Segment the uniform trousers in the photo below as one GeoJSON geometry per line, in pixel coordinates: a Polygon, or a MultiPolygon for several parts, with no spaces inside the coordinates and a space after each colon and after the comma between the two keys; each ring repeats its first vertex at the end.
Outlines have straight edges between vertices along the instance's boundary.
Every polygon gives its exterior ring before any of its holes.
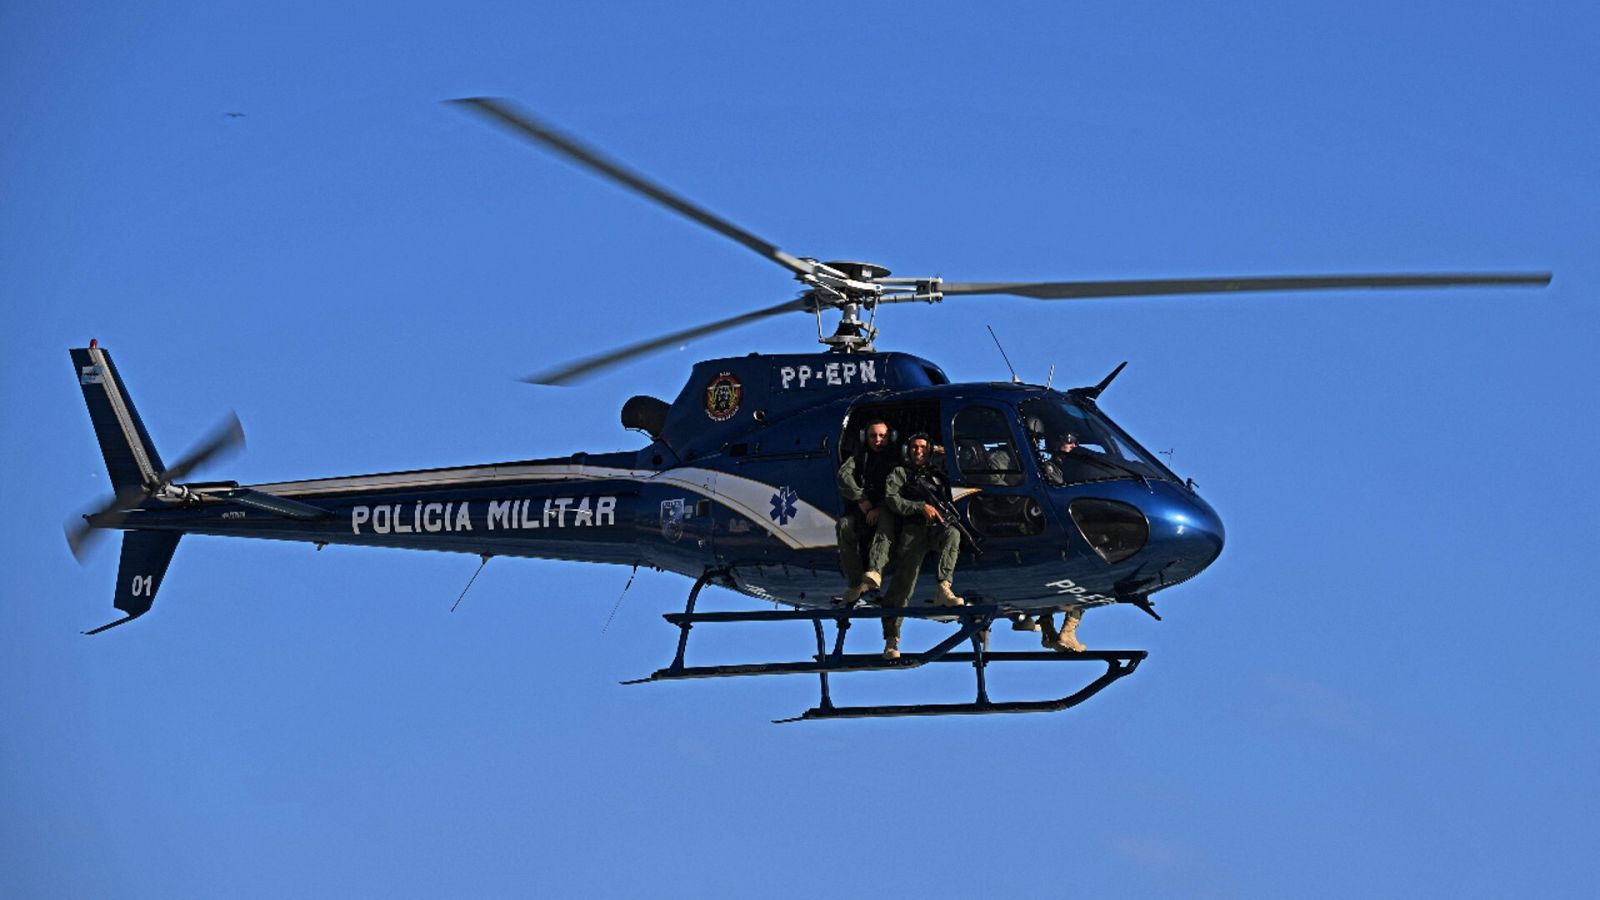
{"type": "MultiPolygon", "coordinates": [[[[952,580],[959,554],[961,535],[958,529],[919,521],[902,522],[897,538],[894,542],[894,575],[889,589],[883,600],[883,607],[904,608],[914,591],[923,561],[930,552],[938,552],[937,577],[940,582],[952,580]]],[[[884,618],[883,633],[886,640],[898,639],[901,622],[900,618],[884,618]]]]}
{"type": "Polygon", "coordinates": [[[898,531],[898,517],[881,506],[876,527],[867,525],[864,516],[852,513],[839,517],[836,528],[841,568],[848,586],[852,587],[860,583],[866,571],[883,572],[888,565],[898,531]],[[863,557],[863,547],[868,549],[863,557]]]}

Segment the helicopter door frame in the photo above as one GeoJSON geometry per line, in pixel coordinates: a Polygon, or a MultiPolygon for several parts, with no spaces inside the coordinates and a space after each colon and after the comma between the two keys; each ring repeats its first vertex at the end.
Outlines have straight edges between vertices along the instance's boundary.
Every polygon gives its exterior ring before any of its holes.
{"type": "Polygon", "coordinates": [[[844,460],[857,451],[861,444],[858,432],[862,430],[870,419],[882,418],[891,428],[891,439],[896,457],[903,460],[904,441],[912,434],[924,431],[931,436],[941,436],[942,420],[940,405],[937,400],[867,400],[853,404],[847,409],[837,446],[838,450],[835,465],[842,465],[844,460]]]}
{"type": "Polygon", "coordinates": [[[1049,530],[1048,504],[1036,472],[1027,464],[1014,409],[988,400],[947,399],[941,424],[946,430],[947,470],[953,487],[974,489],[965,499],[965,514],[974,531],[987,540],[1034,539],[1049,530]],[[1000,454],[1009,454],[1011,461],[1007,463],[1000,454]],[[1006,446],[995,446],[1003,440],[1006,446]]]}

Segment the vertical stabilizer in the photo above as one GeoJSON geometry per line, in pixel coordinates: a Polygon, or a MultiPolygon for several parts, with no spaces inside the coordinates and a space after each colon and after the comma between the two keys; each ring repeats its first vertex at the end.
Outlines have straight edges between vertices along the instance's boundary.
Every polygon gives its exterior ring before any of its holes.
{"type": "Polygon", "coordinates": [[[136,618],[150,611],[182,533],[173,532],[132,530],[124,534],[113,605],[127,615],[123,618],[91,630],[84,634],[96,634],[136,618]]]}
{"type": "Polygon", "coordinates": [[[70,350],[114,491],[120,492],[130,488],[153,487],[165,468],[124,386],[108,353],[91,341],[90,347],[70,350]]]}

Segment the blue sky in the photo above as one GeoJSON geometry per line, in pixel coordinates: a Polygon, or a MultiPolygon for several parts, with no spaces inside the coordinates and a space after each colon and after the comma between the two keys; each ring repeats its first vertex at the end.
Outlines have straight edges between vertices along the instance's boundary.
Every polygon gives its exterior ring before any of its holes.
{"type": "MultiPolygon", "coordinates": [[[[0,895],[15,896],[813,895],[820,889],[968,896],[1071,890],[1224,897],[1589,895],[1600,808],[1592,560],[1600,265],[1600,89],[1589,4],[688,4],[373,6],[16,3],[0,9],[0,290],[11,318],[3,336],[4,568],[0,647],[0,895]],[[478,93],[511,97],[790,252],[970,280],[1394,271],[1553,270],[1547,288],[1050,303],[970,298],[884,311],[882,345],[931,357],[960,381],[1001,377],[991,324],[1026,379],[1088,384],[1130,360],[1102,405],[1200,488],[1227,523],[1229,547],[1202,577],[1160,596],[1161,624],[1130,608],[1091,612],[1080,634],[1091,646],[1149,648],[1140,672],[1060,716],[767,725],[810,704],[809,681],[617,686],[668,661],[686,581],[642,572],[607,628],[626,569],[496,559],[452,615],[475,558],[192,538],[180,547],[154,615],[92,640],[77,633],[112,618],[113,547],[79,568],[59,524],[109,489],[65,350],[95,336],[113,352],[158,446],[172,459],[232,408],[244,421],[250,449],[205,474],[248,482],[635,448],[615,416],[631,393],[674,394],[697,358],[813,347],[811,321],[782,318],[700,342],[571,389],[533,388],[513,379],[554,362],[790,297],[783,270],[439,103],[478,93]]],[[[727,657],[806,652],[807,633],[703,635],[727,657]]],[[[966,689],[955,674],[914,685],[842,680],[840,694],[901,700],[966,689]]],[[[1059,673],[1019,673],[996,690],[1050,692],[1059,673]]]]}

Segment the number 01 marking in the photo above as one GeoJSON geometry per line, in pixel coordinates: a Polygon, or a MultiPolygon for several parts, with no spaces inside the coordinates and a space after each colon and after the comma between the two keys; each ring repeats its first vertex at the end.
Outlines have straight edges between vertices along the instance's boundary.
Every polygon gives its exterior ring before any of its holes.
{"type": "Polygon", "coordinates": [[[135,576],[132,578],[131,589],[132,596],[137,597],[153,596],[154,591],[153,582],[153,576],[149,575],[135,576]]]}

